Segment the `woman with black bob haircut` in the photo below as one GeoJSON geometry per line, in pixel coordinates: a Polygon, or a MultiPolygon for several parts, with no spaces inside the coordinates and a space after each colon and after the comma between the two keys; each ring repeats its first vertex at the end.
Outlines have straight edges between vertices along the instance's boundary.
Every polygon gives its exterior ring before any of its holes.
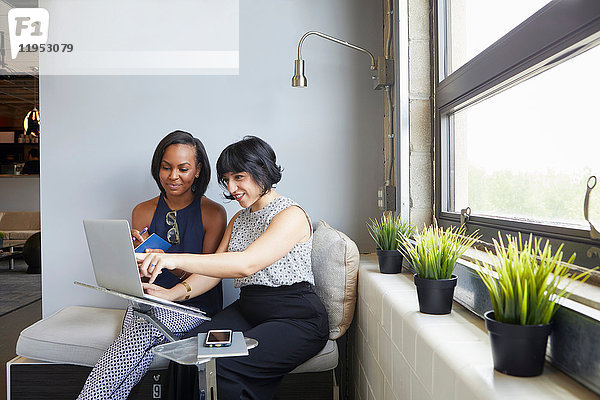
{"type": "MultiPolygon", "coordinates": [[[[155,149],[151,164],[151,173],[160,191],[160,195],[136,205],[132,213],[132,235],[134,247],[154,233],[171,243],[166,253],[214,253],[222,238],[226,227],[226,213],[222,206],[204,196],[211,175],[208,157],[201,141],[185,131],[174,131],[165,136],[155,149]]],[[[158,329],[143,319],[134,317],[131,305],[126,311],[121,332],[98,361],[89,376],[78,399],[126,399],[134,385],[143,377],[153,360],[153,347],[168,340],[158,329]]],[[[210,316],[222,310],[222,286],[219,279],[202,277],[178,269],[162,273],[152,284],[142,283],[146,293],[202,309],[210,316]]],[[[178,337],[202,324],[202,319],[156,307],[150,312],[178,337]]],[[[164,252],[160,250],[146,250],[146,252],[164,252]]]]}
{"type": "MultiPolygon", "coordinates": [[[[282,168],[276,164],[276,156],[271,146],[259,138],[254,136],[249,135],[244,137],[241,141],[231,144],[224,149],[217,161],[217,170],[218,182],[226,188],[223,177],[226,172],[240,172],[244,171],[249,173],[262,190],[261,195],[265,194],[270,190],[281,180],[282,174],[282,168]]],[[[230,200],[235,200],[235,196],[225,194],[224,197],[230,200]]]]}
{"type": "MultiPolygon", "coordinates": [[[[295,368],[318,353],[328,340],[328,321],[325,309],[314,289],[314,279],[311,266],[312,230],[308,215],[296,202],[275,192],[272,186],[281,180],[281,169],[276,163],[276,157],[272,148],[260,138],[248,136],[224,149],[217,162],[218,180],[228,193],[228,197],[237,201],[242,208],[230,221],[220,244],[215,254],[137,254],[140,275],[149,277],[150,283],[164,270],[179,270],[199,274],[207,279],[233,278],[240,291],[240,298],[211,319],[183,336],[191,337],[211,329],[230,329],[243,332],[245,336],[258,340],[259,345],[245,357],[228,357],[216,359],[218,399],[273,399],[283,377],[295,368]]],[[[197,369],[172,365],[171,382],[179,382],[175,392],[168,396],[172,399],[199,398],[192,393],[197,382],[197,369]]]]}

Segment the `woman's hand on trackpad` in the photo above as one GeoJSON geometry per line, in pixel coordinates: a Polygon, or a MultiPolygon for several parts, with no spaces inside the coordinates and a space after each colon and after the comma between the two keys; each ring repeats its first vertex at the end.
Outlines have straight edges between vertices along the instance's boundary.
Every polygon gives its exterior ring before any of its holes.
{"type": "Polygon", "coordinates": [[[155,284],[147,283],[142,283],[143,288],[145,293],[154,296],[167,300],[172,301],[176,300],[176,296],[173,291],[160,286],[155,284]]]}

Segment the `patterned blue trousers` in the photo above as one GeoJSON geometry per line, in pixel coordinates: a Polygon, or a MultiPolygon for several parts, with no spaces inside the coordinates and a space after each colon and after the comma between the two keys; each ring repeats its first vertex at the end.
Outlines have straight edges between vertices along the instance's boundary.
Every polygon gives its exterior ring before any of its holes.
{"type": "MultiPolygon", "coordinates": [[[[164,335],[154,326],[142,318],[134,316],[131,304],[127,309],[120,334],[108,348],[98,361],[87,379],[78,399],[127,399],[131,390],[141,379],[147,371],[154,358],[153,347],[167,341],[164,335]]],[[[151,310],[151,313],[179,338],[186,332],[199,326],[204,321],[199,318],[156,307],[151,310]]]]}

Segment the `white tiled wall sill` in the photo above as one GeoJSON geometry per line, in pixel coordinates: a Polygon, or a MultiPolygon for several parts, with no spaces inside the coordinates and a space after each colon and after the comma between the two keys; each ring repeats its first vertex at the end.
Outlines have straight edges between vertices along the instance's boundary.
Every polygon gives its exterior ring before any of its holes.
{"type": "Polygon", "coordinates": [[[570,378],[547,364],[542,376],[531,378],[520,378],[504,375],[494,370],[489,340],[483,321],[455,302],[451,314],[442,316],[422,314],[418,311],[416,292],[411,274],[407,273],[392,275],[379,274],[376,255],[361,255],[356,323],[353,332],[353,361],[352,368],[355,398],[364,400],[373,399],[391,400],[466,399],[597,399],[600,398],[570,378]]]}

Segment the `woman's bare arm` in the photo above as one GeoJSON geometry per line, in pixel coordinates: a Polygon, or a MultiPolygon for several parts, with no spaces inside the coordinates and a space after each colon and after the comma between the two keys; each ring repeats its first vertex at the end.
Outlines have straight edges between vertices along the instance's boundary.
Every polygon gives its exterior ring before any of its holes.
{"type": "Polygon", "coordinates": [[[177,268],[187,271],[217,278],[235,278],[248,276],[270,265],[284,256],[298,243],[306,240],[311,236],[310,224],[303,210],[298,207],[294,206],[286,209],[275,216],[265,232],[243,252],[231,252],[208,255],[178,254],[160,254],[138,255],[141,276],[149,276],[152,283],[162,268],[172,269],[177,268]]]}
{"type": "MultiPolygon", "coordinates": [[[[212,254],[216,252],[223,239],[227,226],[226,212],[223,206],[203,196],[201,205],[202,209],[202,220],[204,228],[203,249],[203,254],[212,254]]],[[[210,277],[182,271],[186,276],[184,281],[192,289],[189,293],[185,285],[177,285],[171,289],[171,300],[183,300],[186,296],[195,297],[207,292],[216,286],[221,280],[221,278],[210,277]]]]}
{"type": "MultiPolygon", "coordinates": [[[[139,204],[133,209],[132,214],[131,224],[132,230],[141,231],[145,228],[149,227],[151,223],[158,201],[158,197],[146,201],[139,204]]],[[[133,244],[135,245],[139,244],[139,242],[133,244]]]]}
{"type": "MultiPolygon", "coordinates": [[[[186,280],[192,289],[189,293],[184,285],[176,285],[170,289],[165,289],[153,284],[145,283],[143,285],[147,293],[163,298],[174,301],[184,300],[187,295],[189,294],[191,298],[202,294],[213,288],[222,279],[195,274],[191,274],[186,280]]],[[[231,220],[227,226],[223,235],[220,243],[216,250],[216,253],[221,253],[226,252],[231,235],[233,223],[237,217],[237,213],[231,220]]]]}

